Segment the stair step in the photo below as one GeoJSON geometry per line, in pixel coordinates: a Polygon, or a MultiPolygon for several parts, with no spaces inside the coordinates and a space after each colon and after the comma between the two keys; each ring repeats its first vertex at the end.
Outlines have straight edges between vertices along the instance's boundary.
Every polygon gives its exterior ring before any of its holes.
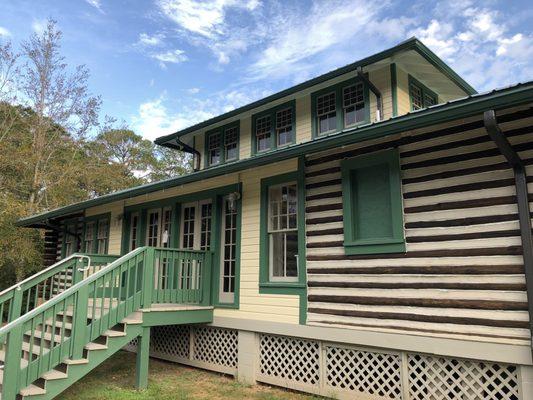
{"type": "Polygon", "coordinates": [[[108,346],[107,345],[91,342],[84,346],[84,348],[87,350],[107,350],[108,348],[108,346]]]}
{"type": "Polygon", "coordinates": [[[20,390],[20,395],[24,397],[27,396],[33,396],[46,394],[46,390],[45,389],[40,387],[33,384],[30,384],[29,386],[25,388],[20,390]]]}
{"type": "Polygon", "coordinates": [[[103,336],[112,337],[122,337],[126,336],[126,332],[110,329],[110,330],[105,331],[103,334],[103,336]]]}
{"type": "Polygon", "coordinates": [[[65,359],[63,362],[68,365],[75,365],[88,364],[89,362],[89,360],[85,358],[81,358],[83,359],[65,359]]]}
{"type": "Polygon", "coordinates": [[[44,373],[41,377],[42,379],[49,380],[55,380],[67,378],[68,376],[66,373],[53,369],[49,371],[44,373]]]}

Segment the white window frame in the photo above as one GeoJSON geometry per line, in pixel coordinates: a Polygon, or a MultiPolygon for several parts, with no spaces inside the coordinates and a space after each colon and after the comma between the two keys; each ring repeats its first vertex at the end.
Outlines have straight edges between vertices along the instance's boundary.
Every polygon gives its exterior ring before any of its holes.
{"type": "MultiPolygon", "coordinates": [[[[296,254],[296,276],[292,277],[286,276],[286,236],[284,242],[284,252],[285,256],[283,257],[284,263],[283,269],[285,276],[282,277],[273,275],[273,262],[274,258],[273,249],[273,241],[271,236],[276,233],[295,233],[298,237],[298,185],[297,181],[290,181],[279,184],[268,186],[267,199],[268,208],[267,211],[267,230],[268,246],[269,258],[268,256],[269,264],[268,266],[269,270],[269,281],[274,282],[299,282],[299,263],[298,254],[296,254]],[[275,230],[271,228],[271,203],[270,194],[271,190],[277,188],[285,186],[291,186],[295,185],[296,197],[296,227],[289,229],[279,229],[275,230]]],[[[299,236],[297,240],[300,240],[299,236]]]]}
{"type": "MultiPolygon", "coordinates": [[[[235,252],[234,256],[235,264],[235,268],[233,276],[234,282],[234,288],[233,292],[225,292],[223,284],[224,278],[224,254],[225,256],[224,248],[225,244],[224,240],[226,227],[226,218],[225,218],[227,202],[227,196],[222,198],[221,217],[221,222],[220,233],[221,237],[220,244],[220,262],[219,266],[220,270],[219,277],[219,303],[230,304],[234,303],[235,299],[235,293],[238,289],[236,285],[237,283],[237,252],[238,243],[236,242],[234,243],[235,247],[235,252]]],[[[234,229],[238,229],[237,224],[234,229]]],[[[239,211],[235,211],[236,215],[239,211]]],[[[237,217],[238,220],[238,214],[237,217]]]]}

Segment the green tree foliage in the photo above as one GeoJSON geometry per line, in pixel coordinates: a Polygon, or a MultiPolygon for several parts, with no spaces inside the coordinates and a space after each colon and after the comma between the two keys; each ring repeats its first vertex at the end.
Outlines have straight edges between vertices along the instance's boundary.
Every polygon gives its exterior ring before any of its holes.
{"type": "Polygon", "coordinates": [[[21,45],[20,55],[14,53],[10,44],[0,44],[0,290],[42,268],[43,233],[36,230],[16,227],[14,222],[23,217],[133,186],[186,173],[190,168],[190,159],[182,153],[172,150],[158,148],[125,126],[116,128],[108,120],[96,135],[101,98],[90,94],[87,82],[89,74],[85,67],[79,66],[71,72],[60,53],[61,33],[51,19],[43,33],[33,35],[21,45]]]}

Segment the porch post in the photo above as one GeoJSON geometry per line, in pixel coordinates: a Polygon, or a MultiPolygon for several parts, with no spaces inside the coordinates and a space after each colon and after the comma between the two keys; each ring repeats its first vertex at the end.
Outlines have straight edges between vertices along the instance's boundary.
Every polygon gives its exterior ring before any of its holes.
{"type": "Polygon", "coordinates": [[[142,334],[138,337],[138,341],[136,357],[136,389],[146,389],[148,385],[149,352],[150,344],[150,327],[143,327],[142,334]]]}

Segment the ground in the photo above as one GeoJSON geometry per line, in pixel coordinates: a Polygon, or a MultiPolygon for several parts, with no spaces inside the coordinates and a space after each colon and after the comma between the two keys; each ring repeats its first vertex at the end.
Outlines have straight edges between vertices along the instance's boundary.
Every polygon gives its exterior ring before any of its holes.
{"type": "Polygon", "coordinates": [[[201,400],[249,399],[266,400],[306,400],[317,399],[314,397],[263,385],[247,386],[240,384],[231,377],[160,360],[150,359],[149,389],[142,391],[138,391],[134,389],[135,377],[135,354],[122,351],[118,353],[97,368],[57,398],[67,400],[146,400],[150,399],[167,400],[201,400]]]}

